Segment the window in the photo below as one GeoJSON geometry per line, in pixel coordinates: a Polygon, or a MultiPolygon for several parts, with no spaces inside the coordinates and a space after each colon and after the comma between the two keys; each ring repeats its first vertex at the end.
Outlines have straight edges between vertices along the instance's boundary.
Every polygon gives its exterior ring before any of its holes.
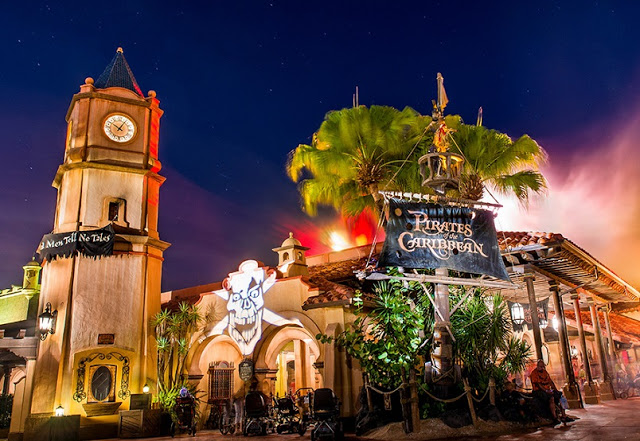
{"type": "Polygon", "coordinates": [[[101,225],[105,225],[111,223],[126,227],[130,226],[126,220],[126,200],[124,199],[112,197],[106,197],[103,202],[103,212],[101,220],[101,225]]]}
{"type": "Polygon", "coordinates": [[[209,376],[209,403],[213,403],[219,400],[227,400],[233,398],[234,390],[234,374],[235,370],[233,362],[218,361],[216,362],[210,363],[208,372],[209,376]]]}
{"type": "Polygon", "coordinates": [[[119,214],[120,204],[119,202],[109,202],[108,211],[108,220],[113,222],[118,221],[119,214]]]}
{"type": "Polygon", "coordinates": [[[116,366],[112,365],[95,365],[90,367],[89,373],[90,383],[88,398],[88,402],[111,402],[115,401],[115,382],[116,366]]]}

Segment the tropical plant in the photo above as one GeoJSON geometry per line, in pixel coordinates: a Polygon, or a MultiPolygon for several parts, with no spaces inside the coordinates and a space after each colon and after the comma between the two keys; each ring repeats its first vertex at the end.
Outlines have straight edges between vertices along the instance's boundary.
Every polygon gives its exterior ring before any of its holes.
{"type": "Polygon", "coordinates": [[[401,111],[389,106],[360,106],[327,113],[324,121],[313,136],[311,145],[301,144],[290,153],[286,168],[291,180],[298,182],[304,210],[311,215],[316,215],[319,204],[331,206],[346,217],[353,217],[371,207],[377,216],[383,203],[378,190],[392,190],[419,191],[421,181],[417,166],[418,149],[416,143],[429,144],[433,135],[426,130],[432,118],[423,118],[412,108],[406,107],[401,111]]]}
{"type": "Polygon", "coordinates": [[[451,151],[462,154],[465,159],[464,170],[461,178],[459,194],[463,199],[480,200],[484,194],[485,186],[491,187],[499,193],[507,195],[513,195],[522,202],[526,203],[531,193],[541,193],[547,188],[546,180],[539,170],[539,166],[547,160],[546,152],[529,135],[524,135],[514,141],[506,134],[478,125],[464,125],[459,115],[451,115],[444,118],[448,128],[452,130],[449,135],[454,139],[450,146],[451,151]]]}
{"type": "MultiPolygon", "coordinates": [[[[488,296],[482,296],[480,289],[474,287],[472,292],[451,317],[452,330],[455,338],[454,349],[454,356],[462,365],[471,384],[481,390],[486,390],[490,378],[494,378],[498,384],[502,384],[508,375],[523,371],[531,348],[525,341],[521,341],[512,336],[507,303],[499,294],[488,296]]],[[[467,294],[466,290],[458,289],[451,291],[451,302],[458,302],[462,296],[467,294]]]]}
{"type": "Polygon", "coordinates": [[[197,306],[183,302],[179,304],[178,310],[174,311],[164,310],[158,313],[152,320],[152,324],[155,330],[155,336],[157,352],[157,399],[166,410],[171,409],[180,390],[183,386],[188,387],[184,373],[185,363],[190,347],[192,336],[197,330],[201,317],[197,306]]]}
{"type": "MultiPolygon", "coordinates": [[[[359,305],[353,325],[336,337],[336,344],[344,349],[350,356],[359,361],[361,368],[369,377],[372,384],[392,389],[407,381],[405,374],[408,370],[417,366],[425,355],[429,353],[426,335],[432,334],[433,322],[433,311],[430,303],[417,283],[413,282],[405,284],[397,280],[392,280],[378,283],[374,289],[376,295],[372,309],[368,311],[363,310],[363,301],[358,301],[359,305]]],[[[317,336],[322,342],[332,341],[331,337],[321,334],[317,336]]]]}

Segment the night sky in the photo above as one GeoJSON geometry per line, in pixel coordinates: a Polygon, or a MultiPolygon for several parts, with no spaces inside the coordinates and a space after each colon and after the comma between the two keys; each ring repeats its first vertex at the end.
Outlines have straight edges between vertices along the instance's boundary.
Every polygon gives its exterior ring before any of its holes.
{"type": "Polygon", "coordinates": [[[563,233],[637,285],[640,232],[638,227],[640,110],[640,4],[636,2],[515,2],[249,1],[172,2],[131,0],[124,2],[4,2],[0,19],[0,39],[3,53],[0,74],[0,162],[0,288],[21,282],[21,266],[31,257],[42,235],[51,231],[57,194],[50,185],[64,153],[65,115],[71,98],[88,75],[97,79],[120,45],[143,91],[156,90],[165,114],[161,121],[160,157],[167,180],[160,193],[160,237],[174,245],[165,252],[163,290],[218,281],[247,257],[277,263],[271,248],[278,246],[292,229],[317,251],[323,251],[322,232],[335,221],[330,211],[313,220],[302,213],[295,184],[286,177],[284,167],[288,152],[301,143],[308,143],[327,111],[350,106],[355,85],[359,86],[361,104],[410,106],[423,113],[430,113],[430,100],[436,97],[436,72],[442,72],[450,102],[446,113],[458,113],[468,122],[474,122],[479,105],[484,108],[484,124],[516,137],[527,132],[548,151],[550,159],[546,169],[551,185],[548,199],[534,204],[529,214],[507,207],[498,228],[543,230],[563,233]]]}

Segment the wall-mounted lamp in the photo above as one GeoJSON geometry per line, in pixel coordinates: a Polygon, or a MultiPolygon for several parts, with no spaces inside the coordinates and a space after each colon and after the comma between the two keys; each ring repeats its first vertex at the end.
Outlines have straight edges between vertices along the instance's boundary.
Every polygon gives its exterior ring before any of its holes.
{"type": "Polygon", "coordinates": [[[572,357],[575,358],[577,357],[579,352],[578,351],[576,347],[577,346],[571,346],[570,351],[572,357]]]}
{"type": "Polygon", "coordinates": [[[55,332],[57,314],[57,310],[51,312],[51,303],[47,302],[44,310],[39,316],[39,322],[40,338],[43,342],[49,334],[54,334],[55,332]]]}
{"type": "Polygon", "coordinates": [[[548,325],[548,320],[544,318],[539,318],[539,327],[542,329],[546,329],[548,325]]]}
{"type": "Polygon", "coordinates": [[[64,409],[60,404],[55,410],[55,415],[56,417],[60,417],[64,416],[64,409]]]}
{"type": "Polygon", "coordinates": [[[145,384],[142,389],[144,394],[148,394],[149,393],[150,389],[148,385],[149,384],[145,384]]]}
{"type": "Polygon", "coordinates": [[[512,320],[515,325],[520,326],[524,323],[525,319],[524,318],[524,309],[520,303],[513,303],[511,307],[511,312],[512,320]]]}

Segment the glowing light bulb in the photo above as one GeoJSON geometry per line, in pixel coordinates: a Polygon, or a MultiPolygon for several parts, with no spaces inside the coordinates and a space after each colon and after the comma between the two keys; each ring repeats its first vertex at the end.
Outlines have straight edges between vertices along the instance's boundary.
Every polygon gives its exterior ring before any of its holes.
{"type": "Polygon", "coordinates": [[[148,394],[150,390],[149,386],[146,383],[143,387],[143,392],[144,394],[148,394]]]}

